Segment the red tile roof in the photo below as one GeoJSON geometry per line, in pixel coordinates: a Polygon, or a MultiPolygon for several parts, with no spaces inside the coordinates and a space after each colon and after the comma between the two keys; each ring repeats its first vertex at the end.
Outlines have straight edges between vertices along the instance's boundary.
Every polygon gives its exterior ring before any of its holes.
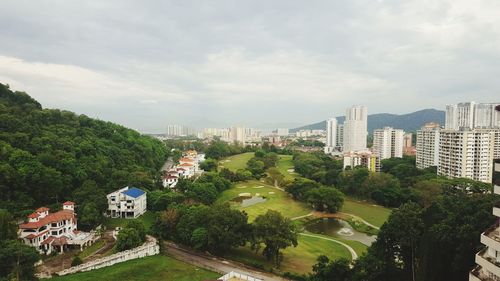
{"type": "Polygon", "coordinates": [[[38,218],[39,216],[39,214],[37,213],[33,213],[29,215],[28,214],[28,218],[38,218]]]}
{"type": "Polygon", "coordinates": [[[36,212],[41,212],[39,213],[43,212],[51,210],[50,209],[46,207],[41,207],[37,209],[36,212]]]}
{"type": "Polygon", "coordinates": [[[74,212],[70,210],[62,210],[55,213],[49,214],[45,217],[36,222],[31,222],[25,223],[20,225],[19,228],[24,229],[36,229],[53,222],[58,222],[64,220],[74,220],[75,218],[74,212]]]}
{"type": "Polygon", "coordinates": [[[181,158],[180,157],[179,162],[194,162],[194,160],[189,158],[181,158]]]}
{"type": "Polygon", "coordinates": [[[41,236],[47,233],[49,230],[45,230],[47,231],[44,231],[38,234],[39,235],[34,234],[30,234],[27,236],[26,237],[26,238],[31,239],[41,236]]]}
{"type": "Polygon", "coordinates": [[[193,166],[193,164],[185,163],[184,163],[179,166],[185,167],[189,167],[193,166]]]}
{"type": "Polygon", "coordinates": [[[75,203],[71,201],[67,201],[62,204],[64,205],[75,205],[75,203]]]}

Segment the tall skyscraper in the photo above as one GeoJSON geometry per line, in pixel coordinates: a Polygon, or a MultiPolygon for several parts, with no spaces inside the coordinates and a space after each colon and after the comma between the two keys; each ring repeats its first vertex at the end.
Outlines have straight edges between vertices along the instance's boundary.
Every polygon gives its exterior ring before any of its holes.
{"type": "Polygon", "coordinates": [[[403,154],[403,149],[404,131],[400,129],[395,129],[391,127],[385,127],[382,129],[378,129],[374,130],[373,137],[373,152],[377,155],[382,159],[395,158],[402,158],[403,154]]]}
{"type": "Polygon", "coordinates": [[[344,126],[344,138],[343,151],[347,152],[350,151],[363,151],[367,150],[367,107],[363,106],[354,106],[347,109],[346,112],[346,116],[344,126]]]}
{"type": "Polygon", "coordinates": [[[473,130],[440,130],[439,153],[438,174],[450,177],[457,178],[462,177],[484,182],[491,182],[492,178],[492,163],[494,158],[500,156],[500,130],[488,129],[477,129],[473,130]]]}
{"type": "Polygon", "coordinates": [[[325,153],[332,153],[335,149],[337,145],[336,140],[337,142],[337,122],[336,118],[331,118],[327,120],[326,125],[326,144],[324,150],[325,153]]]}
{"type": "Polygon", "coordinates": [[[439,160],[439,135],[441,128],[439,124],[435,123],[426,123],[421,129],[417,131],[416,150],[416,164],[417,168],[422,169],[433,166],[437,167],[439,160]]]}

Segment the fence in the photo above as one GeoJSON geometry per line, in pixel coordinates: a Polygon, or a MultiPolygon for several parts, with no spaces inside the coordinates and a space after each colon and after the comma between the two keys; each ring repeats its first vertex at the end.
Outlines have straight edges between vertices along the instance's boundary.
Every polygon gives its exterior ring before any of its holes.
{"type": "Polygon", "coordinates": [[[232,271],[227,274],[219,278],[218,280],[225,281],[231,280],[233,278],[237,278],[241,280],[252,281],[264,281],[261,279],[259,279],[249,276],[232,271]]]}
{"type": "Polygon", "coordinates": [[[110,266],[119,263],[134,259],[155,255],[159,253],[159,246],[156,239],[150,236],[148,236],[147,242],[140,246],[129,250],[124,251],[105,257],[101,258],[57,272],[56,274],[61,276],[78,272],[87,271],[100,268],[110,266]]]}

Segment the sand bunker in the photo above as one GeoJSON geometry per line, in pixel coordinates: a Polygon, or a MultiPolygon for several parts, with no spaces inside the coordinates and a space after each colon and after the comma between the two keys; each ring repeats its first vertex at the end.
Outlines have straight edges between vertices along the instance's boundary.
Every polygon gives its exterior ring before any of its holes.
{"type": "Polygon", "coordinates": [[[251,193],[240,193],[239,196],[242,197],[251,197],[252,196],[251,193]]]}

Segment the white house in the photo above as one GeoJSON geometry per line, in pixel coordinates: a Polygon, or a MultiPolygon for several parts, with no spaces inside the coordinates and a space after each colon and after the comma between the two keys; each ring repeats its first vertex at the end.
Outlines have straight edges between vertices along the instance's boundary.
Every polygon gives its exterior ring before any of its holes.
{"type": "Polygon", "coordinates": [[[107,195],[108,205],[108,216],[115,218],[136,218],[145,213],[147,205],[147,198],[146,194],[143,190],[133,187],[129,188],[128,186],[113,192],[107,195]]]}
{"type": "Polygon", "coordinates": [[[18,237],[26,244],[36,248],[41,253],[49,254],[54,251],[63,253],[71,244],[81,248],[91,245],[94,241],[95,233],[82,232],[77,230],[77,224],[76,215],[74,211],[75,203],[68,201],[63,204],[63,210],[54,213],[50,213],[50,209],[45,207],[38,208],[35,212],[29,215],[26,223],[19,225],[18,237]]]}
{"type": "Polygon", "coordinates": [[[165,187],[174,188],[178,182],[179,177],[178,175],[174,175],[169,173],[170,174],[164,175],[162,179],[163,187],[165,187]]]}

